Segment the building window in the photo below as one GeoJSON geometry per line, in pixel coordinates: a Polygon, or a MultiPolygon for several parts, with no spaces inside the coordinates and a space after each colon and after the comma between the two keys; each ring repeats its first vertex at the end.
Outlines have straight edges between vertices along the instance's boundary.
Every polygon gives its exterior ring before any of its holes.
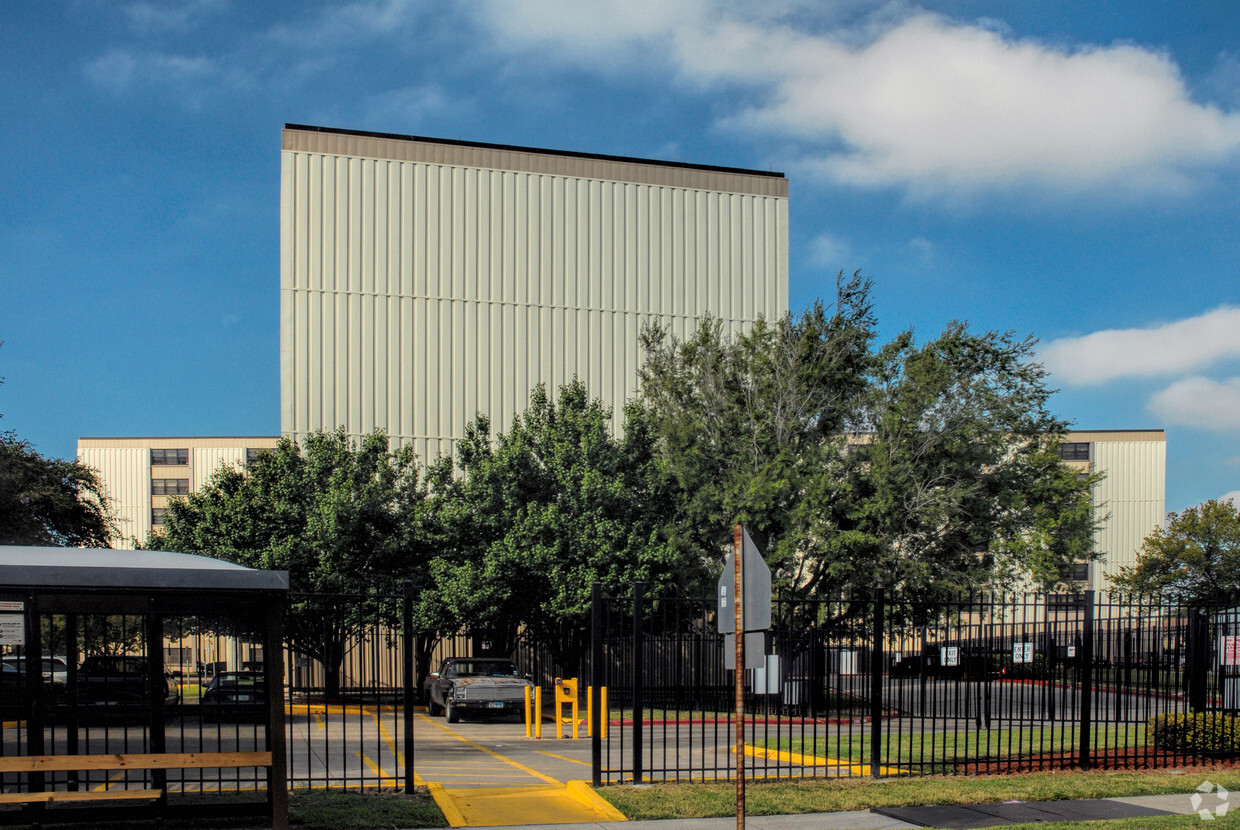
{"type": "Polygon", "coordinates": [[[166,508],[152,508],[151,513],[151,521],[152,525],[164,525],[167,512],[166,508]]]}
{"type": "Polygon", "coordinates": [[[170,479],[156,478],[151,481],[152,487],[152,495],[156,496],[173,495],[187,495],[189,492],[189,480],[180,478],[176,479],[170,479]]]}
{"type": "Polygon", "coordinates": [[[1089,461],[1090,457],[1089,451],[1091,445],[1087,442],[1068,442],[1060,444],[1059,449],[1060,459],[1067,461],[1089,461]]]}
{"type": "Polygon", "coordinates": [[[251,465],[257,461],[259,457],[266,454],[270,454],[272,450],[268,448],[246,448],[246,463],[247,467],[251,465]]]}
{"type": "Polygon", "coordinates": [[[188,464],[188,449],[151,449],[150,464],[154,466],[174,465],[183,466],[188,464]]]}
{"type": "Polygon", "coordinates": [[[1087,582],[1089,577],[1089,567],[1088,563],[1076,563],[1071,567],[1070,579],[1079,582],[1087,582]]]}

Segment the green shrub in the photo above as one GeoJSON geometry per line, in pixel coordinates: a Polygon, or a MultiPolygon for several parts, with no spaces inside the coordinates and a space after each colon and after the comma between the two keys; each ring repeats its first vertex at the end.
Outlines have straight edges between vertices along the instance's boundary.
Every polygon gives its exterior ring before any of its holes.
{"type": "Polygon", "coordinates": [[[1216,755],[1240,755],[1240,717],[1219,713],[1170,713],[1151,717],[1148,721],[1155,748],[1167,751],[1189,754],[1216,755]]]}

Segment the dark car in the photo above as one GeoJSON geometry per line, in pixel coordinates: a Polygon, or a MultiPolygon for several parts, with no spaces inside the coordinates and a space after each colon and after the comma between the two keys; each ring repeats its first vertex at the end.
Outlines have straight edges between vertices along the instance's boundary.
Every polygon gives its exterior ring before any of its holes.
{"type": "Polygon", "coordinates": [[[533,688],[533,683],[522,675],[511,660],[496,658],[447,658],[436,673],[432,673],[426,682],[426,697],[431,715],[444,714],[449,723],[456,723],[463,714],[493,715],[500,714],[523,714],[526,690],[533,688]]]}
{"type": "Polygon", "coordinates": [[[263,719],[267,713],[267,688],[265,678],[261,673],[249,671],[224,671],[216,674],[200,696],[200,711],[203,717],[226,720],[263,719]]]}
{"type": "MultiPolygon", "coordinates": [[[[93,655],[86,658],[79,668],[77,678],[79,702],[86,705],[121,705],[126,704],[149,705],[151,698],[149,691],[149,665],[146,657],[123,655],[93,655]]],[[[176,703],[179,697],[177,687],[165,671],[159,691],[165,703],[176,703]]]]}

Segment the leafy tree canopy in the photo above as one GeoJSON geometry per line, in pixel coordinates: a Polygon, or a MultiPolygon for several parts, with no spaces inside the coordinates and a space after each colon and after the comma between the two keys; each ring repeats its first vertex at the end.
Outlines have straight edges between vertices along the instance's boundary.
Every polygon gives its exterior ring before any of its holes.
{"type": "Polygon", "coordinates": [[[515,418],[508,432],[491,439],[488,420],[478,417],[456,449],[464,477],[452,483],[450,493],[439,502],[446,543],[436,564],[439,587],[447,604],[463,625],[490,625],[499,643],[512,636],[521,622],[564,650],[583,647],[592,581],[600,581],[606,590],[625,591],[637,579],[656,586],[670,584],[678,577],[679,560],[660,536],[669,502],[654,468],[653,437],[637,409],[631,410],[624,438],[614,438],[609,432],[610,410],[597,400],[591,400],[582,382],[575,380],[560,389],[558,403],[540,386],[534,390],[527,410],[515,418]]]}
{"type": "Polygon", "coordinates": [[[1033,341],[993,332],[979,334],[956,322],[924,345],[906,331],[878,349],[868,279],[840,279],[833,312],[817,304],[798,316],[762,323],[734,339],[724,336],[720,321],[707,320],[683,343],[654,327],[643,334],[648,357],[641,374],[642,401],[655,428],[659,464],[675,488],[675,531],[718,558],[734,521],[749,527],[784,588],[827,597],[841,590],[884,585],[899,597],[928,601],[943,595],[998,586],[1019,576],[1050,585],[1066,580],[1071,563],[1091,558],[1093,520],[1089,496],[1090,480],[1081,480],[1058,461],[1057,446],[1067,425],[1048,413],[1044,371],[1032,359],[1033,341]]]}
{"type": "MultiPolygon", "coordinates": [[[[428,552],[415,532],[427,491],[413,453],[407,449],[389,450],[388,436],[378,431],[355,443],[342,430],[310,434],[303,449],[285,438],[272,452],[262,454],[246,471],[223,466],[205,487],[185,499],[171,500],[162,533],[152,533],[146,547],[205,554],[251,567],[289,571],[291,590],[319,594],[360,594],[378,597],[400,593],[400,578],[426,566],[428,552]]],[[[343,645],[351,632],[378,611],[391,611],[378,599],[367,604],[348,599],[334,602],[327,599],[294,603],[285,630],[294,649],[322,660],[328,668],[329,695],[343,656],[343,645]]]]}
{"type": "Polygon", "coordinates": [[[117,532],[105,488],[96,471],[76,461],[47,458],[37,452],[29,442],[18,439],[11,431],[0,434],[0,544],[67,547],[109,547],[117,532]]]}
{"type": "Polygon", "coordinates": [[[1178,513],[1169,513],[1166,527],[1155,529],[1143,542],[1134,566],[1123,568],[1114,582],[1122,589],[1145,595],[1152,595],[1176,603],[1200,605],[1220,605],[1240,603],[1240,511],[1232,501],[1210,500],[1178,513]]]}

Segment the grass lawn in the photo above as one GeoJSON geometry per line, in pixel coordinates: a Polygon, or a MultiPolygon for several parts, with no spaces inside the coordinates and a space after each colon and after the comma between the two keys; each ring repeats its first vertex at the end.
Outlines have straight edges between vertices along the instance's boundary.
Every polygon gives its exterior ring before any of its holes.
{"type": "MultiPolygon", "coordinates": [[[[746,789],[747,815],[768,815],[861,810],[886,806],[995,803],[1012,800],[1047,801],[1191,792],[1206,779],[1234,791],[1240,789],[1240,771],[1201,767],[1178,774],[1170,772],[1061,772],[995,776],[941,776],[874,780],[859,778],[750,783],[746,789]]],[[[735,816],[735,784],[727,782],[662,784],[637,788],[620,784],[598,788],[599,793],[632,820],[735,816]]],[[[1107,828],[1157,826],[1142,818],[1144,824],[1124,825],[1106,821],[1107,828]]],[[[1201,818],[1189,816],[1197,825],[1201,818]]]]}
{"type": "MultiPolygon", "coordinates": [[[[1047,754],[1073,754],[1077,745],[1077,729],[1028,728],[904,733],[893,732],[883,736],[883,766],[897,766],[903,764],[927,764],[940,771],[948,771],[957,764],[985,759],[1033,756],[1047,754]]],[[[800,754],[865,764],[869,762],[869,736],[838,734],[809,739],[792,738],[774,739],[758,745],[800,754]]],[[[1122,730],[1111,727],[1095,727],[1092,732],[1092,746],[1097,749],[1139,747],[1146,744],[1145,725],[1134,725],[1122,730]]]]}

